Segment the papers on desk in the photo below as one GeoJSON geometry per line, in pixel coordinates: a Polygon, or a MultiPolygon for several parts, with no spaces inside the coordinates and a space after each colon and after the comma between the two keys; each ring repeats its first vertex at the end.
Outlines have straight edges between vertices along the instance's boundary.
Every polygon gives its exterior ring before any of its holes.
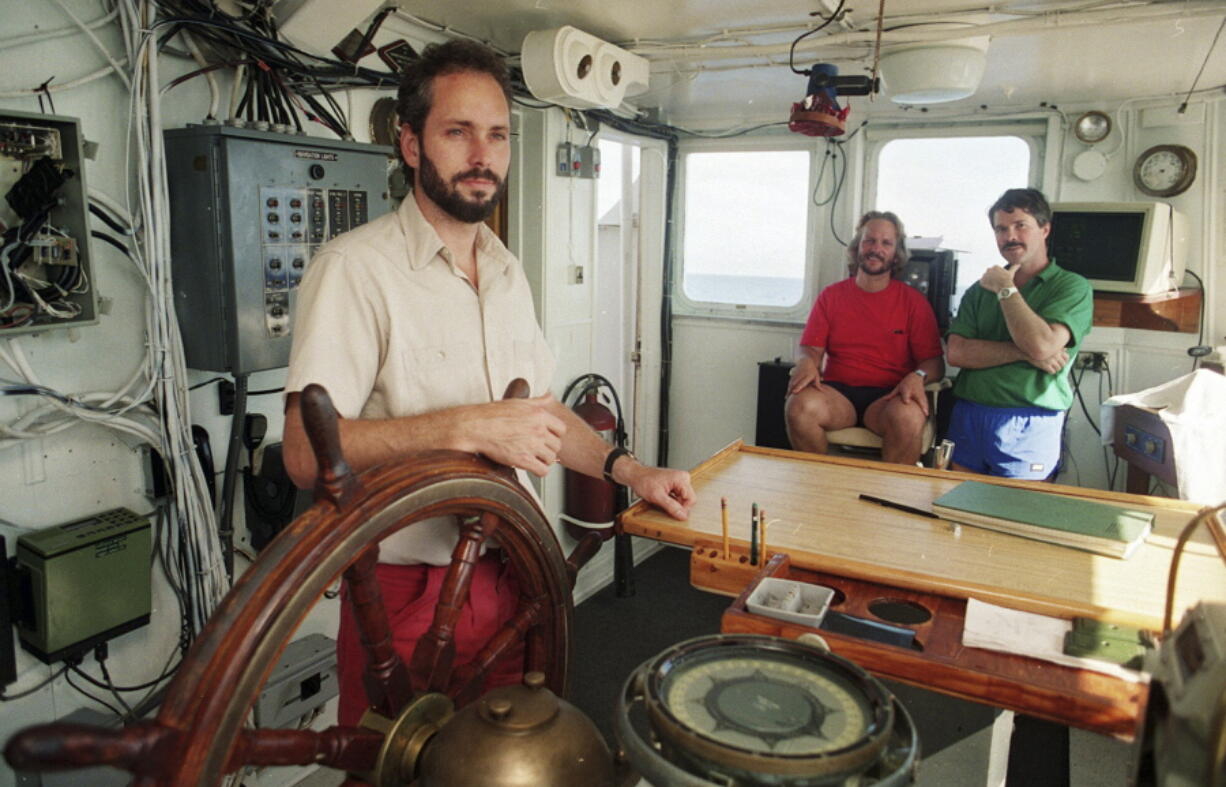
{"type": "Polygon", "coordinates": [[[971,598],[967,603],[962,641],[962,645],[1031,657],[1063,665],[1096,671],[1133,682],[1148,682],[1148,674],[1128,669],[1109,662],[1066,655],[1063,651],[1066,634],[1072,629],[1072,621],[997,606],[971,598]]]}

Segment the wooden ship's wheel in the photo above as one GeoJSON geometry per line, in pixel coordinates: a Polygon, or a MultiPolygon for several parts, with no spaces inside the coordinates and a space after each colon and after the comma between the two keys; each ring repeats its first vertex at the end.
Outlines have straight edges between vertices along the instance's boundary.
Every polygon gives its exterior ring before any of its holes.
{"type": "Polygon", "coordinates": [[[324,389],[312,385],[302,393],[303,418],[318,462],[317,502],[273,541],[218,606],[170,684],[156,718],[116,730],[55,723],[22,730],[4,749],[9,765],[20,771],[61,770],[105,764],[133,772],[135,785],[212,785],[244,766],[319,764],[384,781],[377,771],[388,758],[389,748],[403,750],[407,742],[389,740],[406,725],[393,723],[424,692],[444,693],[462,705],[478,696],[488,671],[512,646],[524,641],[525,670],[543,673],[547,688],[564,696],[573,608],[570,591],[579,566],[600,548],[597,533],[580,543],[568,561],[538,506],[505,468],[473,455],[447,451],[428,452],[355,475],[341,457],[335,413],[324,389]],[[326,589],[343,575],[367,655],[366,690],[373,710],[388,721],[377,730],[364,727],[334,727],[324,730],[254,729],[246,726],[250,711],[291,636],[326,589]],[[430,631],[421,638],[408,666],[396,654],[375,571],[380,540],[425,519],[445,515],[461,517],[461,531],[430,631]],[[482,545],[494,537],[517,571],[521,599],[516,615],[464,666],[455,666],[453,634],[482,545]]]}

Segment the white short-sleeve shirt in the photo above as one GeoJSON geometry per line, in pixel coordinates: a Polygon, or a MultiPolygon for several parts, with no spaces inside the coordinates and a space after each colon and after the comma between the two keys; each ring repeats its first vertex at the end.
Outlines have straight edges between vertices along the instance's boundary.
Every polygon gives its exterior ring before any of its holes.
{"type": "MultiPolygon", "coordinates": [[[[338,413],[345,418],[384,419],[416,415],[445,408],[496,401],[515,377],[527,379],[534,397],[548,391],[555,363],[535,317],[531,293],[521,265],[485,225],[480,225],[477,243],[478,289],[452,262],[451,255],[410,194],[395,211],[326,243],[310,262],[298,292],[286,393],[299,391],[312,382],[325,387],[338,413]]],[[[380,562],[447,564],[458,535],[450,518],[419,523],[381,542],[380,562]]]]}

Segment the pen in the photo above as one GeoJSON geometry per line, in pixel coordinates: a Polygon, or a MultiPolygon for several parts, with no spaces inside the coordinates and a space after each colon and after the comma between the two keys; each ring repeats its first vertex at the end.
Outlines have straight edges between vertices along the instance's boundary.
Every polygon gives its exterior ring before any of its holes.
{"type": "Polygon", "coordinates": [[[859,494],[859,499],[913,514],[935,519],[941,518],[937,514],[917,508],[896,502],[863,494],[859,494]]]}

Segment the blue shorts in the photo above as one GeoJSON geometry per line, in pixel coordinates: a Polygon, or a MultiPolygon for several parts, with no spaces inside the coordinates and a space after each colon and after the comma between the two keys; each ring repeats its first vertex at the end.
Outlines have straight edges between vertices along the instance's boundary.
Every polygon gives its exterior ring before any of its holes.
{"type": "Polygon", "coordinates": [[[1056,471],[1061,452],[1061,438],[1066,412],[1036,407],[1011,408],[991,407],[959,398],[952,409],[947,437],[956,444],[951,461],[974,472],[1005,477],[1038,480],[1048,479],[1056,471]]]}

